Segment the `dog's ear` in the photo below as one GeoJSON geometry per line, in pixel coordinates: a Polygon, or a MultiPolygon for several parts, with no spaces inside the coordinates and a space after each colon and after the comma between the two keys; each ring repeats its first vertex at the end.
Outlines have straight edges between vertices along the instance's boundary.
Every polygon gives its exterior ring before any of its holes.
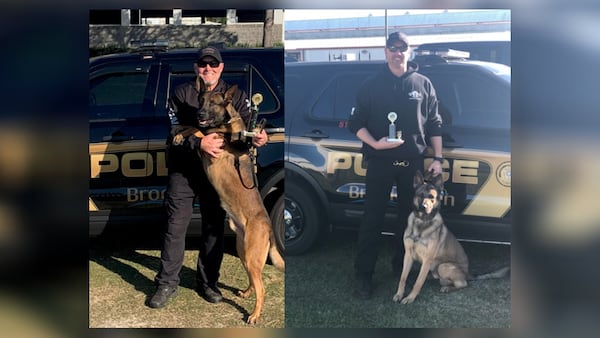
{"type": "Polygon", "coordinates": [[[423,176],[423,180],[426,182],[431,182],[433,177],[433,171],[425,171],[424,175],[423,176]]]}
{"type": "Polygon", "coordinates": [[[227,101],[231,102],[236,91],[237,91],[238,87],[238,85],[236,84],[232,86],[225,92],[224,97],[226,102],[227,101]]]}
{"type": "Polygon", "coordinates": [[[416,188],[424,183],[424,179],[422,173],[421,174],[420,170],[417,170],[414,177],[413,184],[413,188],[416,188]]]}

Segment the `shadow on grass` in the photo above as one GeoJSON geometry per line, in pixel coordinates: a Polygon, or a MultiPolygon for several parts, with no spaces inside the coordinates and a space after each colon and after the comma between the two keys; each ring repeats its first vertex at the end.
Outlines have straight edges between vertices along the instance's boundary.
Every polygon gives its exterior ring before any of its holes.
{"type": "Polygon", "coordinates": [[[119,260],[118,258],[124,259],[145,266],[154,271],[158,271],[160,263],[158,258],[139,253],[132,249],[125,249],[117,251],[99,250],[94,248],[90,250],[89,257],[90,260],[119,275],[125,281],[134,286],[137,291],[144,293],[147,297],[151,296],[155,288],[154,281],[146,277],[135,268],[119,260]]]}
{"type": "MultiPolygon", "coordinates": [[[[120,276],[126,282],[134,286],[135,290],[143,293],[146,297],[144,304],[147,305],[155,290],[155,285],[154,280],[149,278],[140,272],[138,269],[123,261],[134,263],[145,267],[157,274],[160,268],[160,258],[138,252],[139,248],[154,250],[160,250],[160,245],[158,245],[154,239],[126,239],[122,241],[117,241],[113,238],[107,238],[103,237],[92,240],[89,251],[89,260],[120,276]]],[[[189,268],[184,265],[180,272],[180,287],[196,290],[196,270],[189,268]]],[[[241,313],[245,322],[249,315],[248,311],[233,299],[224,297],[223,303],[227,304],[241,313]]],[[[226,238],[225,243],[225,253],[237,257],[235,250],[235,238],[226,238]]],[[[218,285],[222,290],[227,290],[236,295],[240,289],[219,282],[218,285]]],[[[198,250],[194,243],[193,239],[186,244],[186,250],[198,250]]],[[[200,294],[196,294],[201,298],[200,294]]]]}
{"type": "MultiPolygon", "coordinates": [[[[225,303],[238,310],[242,315],[242,319],[245,323],[250,315],[250,314],[245,308],[240,305],[233,299],[228,298],[224,296],[223,299],[223,303],[225,303]]],[[[237,289],[222,285],[221,283],[218,283],[220,288],[221,287],[227,289],[231,291],[235,291],[238,290],[237,289]]],[[[236,294],[236,292],[232,293],[236,294]]]]}

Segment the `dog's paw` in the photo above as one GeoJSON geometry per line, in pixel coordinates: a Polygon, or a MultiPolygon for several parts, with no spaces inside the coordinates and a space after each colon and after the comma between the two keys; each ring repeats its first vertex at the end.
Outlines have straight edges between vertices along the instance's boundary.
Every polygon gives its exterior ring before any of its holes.
{"type": "Polygon", "coordinates": [[[408,296],[403,299],[402,298],[401,304],[408,304],[412,303],[415,299],[415,297],[410,295],[408,296]]]}
{"type": "Polygon", "coordinates": [[[184,137],[180,134],[178,134],[174,136],[172,143],[173,145],[178,146],[184,143],[184,137]]]}
{"type": "Polygon", "coordinates": [[[253,289],[252,288],[248,288],[248,289],[241,291],[243,290],[238,290],[237,292],[237,296],[238,296],[245,299],[249,298],[252,294],[253,293],[253,289]]]}
{"type": "Polygon", "coordinates": [[[253,313],[248,317],[247,322],[247,324],[252,325],[256,324],[258,321],[260,314],[253,313]]]}
{"type": "Polygon", "coordinates": [[[402,294],[395,294],[393,297],[393,301],[396,302],[400,302],[402,299],[402,294]]]}

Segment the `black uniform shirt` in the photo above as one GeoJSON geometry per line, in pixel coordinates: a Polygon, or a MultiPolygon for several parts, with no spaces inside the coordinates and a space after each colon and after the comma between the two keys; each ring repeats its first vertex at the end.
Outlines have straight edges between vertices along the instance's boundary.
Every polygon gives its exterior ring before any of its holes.
{"type": "MultiPolygon", "coordinates": [[[[196,87],[196,80],[194,79],[175,88],[174,93],[170,101],[170,107],[174,112],[180,125],[187,125],[199,128],[198,123],[198,118],[197,113],[200,106],[198,98],[200,94],[196,87]]],[[[247,94],[242,90],[238,89],[234,94],[232,101],[233,106],[238,112],[246,124],[250,117],[247,94]]],[[[232,86],[220,79],[213,91],[223,93],[232,86]]]]}
{"type": "Polygon", "coordinates": [[[428,78],[421,74],[417,73],[418,65],[409,61],[409,70],[399,78],[392,73],[387,64],[383,66],[381,71],[368,78],[358,91],[355,108],[349,120],[348,128],[353,134],[363,127],[368,130],[375,140],[388,136],[390,122],[387,115],[391,112],[395,112],[398,117],[395,123],[397,131],[402,131],[405,143],[397,148],[377,151],[368,145],[363,143],[362,151],[366,158],[377,156],[402,159],[420,157],[425,150],[427,145],[426,137],[440,136],[442,120],[438,110],[437,98],[432,84],[428,78]]]}
{"type": "MultiPolygon", "coordinates": [[[[196,83],[196,78],[175,88],[173,95],[169,100],[169,107],[177,118],[179,125],[193,126],[201,130],[198,123],[199,97],[201,93],[197,90],[196,83]]],[[[167,140],[169,147],[167,151],[167,159],[169,172],[182,172],[201,165],[200,159],[193,150],[187,140],[182,145],[176,146],[172,146],[172,135],[169,133],[167,140]]],[[[237,89],[232,98],[232,103],[246,124],[250,118],[250,114],[247,96],[244,90],[237,89]]],[[[224,93],[232,86],[220,79],[213,91],[224,93]]]]}

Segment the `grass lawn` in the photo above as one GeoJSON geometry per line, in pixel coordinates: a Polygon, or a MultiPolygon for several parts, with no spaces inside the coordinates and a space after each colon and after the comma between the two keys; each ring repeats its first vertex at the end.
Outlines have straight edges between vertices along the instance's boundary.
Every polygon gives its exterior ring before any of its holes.
{"type": "MultiPolygon", "coordinates": [[[[239,259],[232,253],[226,253],[223,262],[219,284],[225,300],[218,304],[208,303],[195,292],[195,270],[198,251],[194,249],[186,250],[177,297],[171,300],[167,306],[161,309],[153,309],[145,305],[154,290],[153,280],[159,268],[160,249],[132,249],[120,244],[117,248],[97,243],[90,248],[89,267],[89,328],[204,328],[247,327],[245,320],[254,307],[254,296],[244,299],[236,296],[236,291],[247,287],[247,276],[239,259]]],[[[266,291],[265,302],[259,323],[253,327],[266,328],[280,328],[284,326],[284,274],[270,265],[266,265],[262,275],[266,291]]]]}
{"type": "MultiPolygon", "coordinates": [[[[432,279],[426,281],[419,295],[412,304],[404,305],[391,301],[397,289],[398,280],[394,278],[391,269],[391,241],[385,241],[386,245],[381,250],[373,279],[374,288],[372,298],[368,300],[358,300],[352,297],[353,283],[353,265],[355,241],[353,234],[337,233],[321,243],[319,247],[305,255],[286,258],[286,327],[353,328],[506,328],[511,326],[510,280],[508,276],[501,279],[478,281],[471,282],[467,288],[449,294],[439,293],[440,286],[438,281],[432,279]]],[[[510,265],[510,246],[484,244],[462,243],[470,259],[471,273],[478,274],[494,270],[502,266],[510,265]]],[[[406,295],[411,289],[418,271],[413,271],[409,276],[406,295]]]]}

